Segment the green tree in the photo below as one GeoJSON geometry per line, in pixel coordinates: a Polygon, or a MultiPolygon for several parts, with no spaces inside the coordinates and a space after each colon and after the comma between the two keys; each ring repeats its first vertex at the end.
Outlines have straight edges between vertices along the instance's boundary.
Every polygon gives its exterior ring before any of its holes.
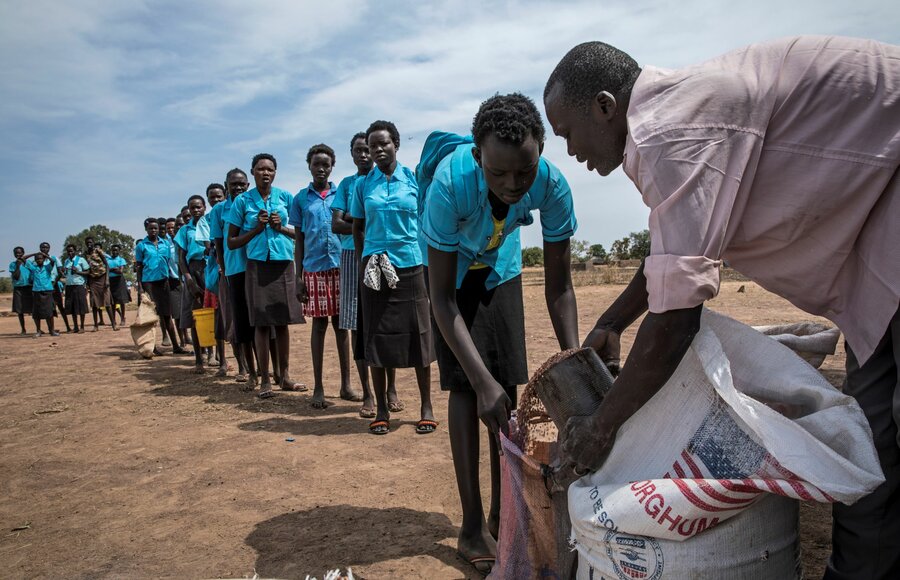
{"type": "Polygon", "coordinates": [[[610,258],[617,260],[625,260],[630,259],[631,243],[630,237],[625,237],[613,242],[610,249],[610,258]]]}
{"type": "Polygon", "coordinates": [[[650,252],[650,234],[648,228],[639,232],[633,232],[629,234],[630,242],[630,259],[634,259],[643,260],[650,252]]]}
{"type": "Polygon", "coordinates": [[[608,261],[608,253],[602,244],[595,244],[590,247],[590,253],[591,257],[600,262],[604,264],[608,261]]]}
{"type": "Polygon", "coordinates": [[[591,257],[590,248],[590,244],[588,241],[573,239],[570,240],[570,251],[572,262],[585,262],[591,257]]]}
{"type": "Polygon", "coordinates": [[[13,284],[11,278],[5,277],[0,278],[0,293],[12,293],[13,289],[13,284]]]}
{"type": "Polygon", "coordinates": [[[121,245],[120,255],[126,259],[127,265],[125,272],[126,279],[134,281],[132,266],[134,259],[134,239],[129,235],[110,229],[103,225],[93,225],[79,233],[67,236],[60,254],[65,256],[65,247],[73,243],[80,254],[84,251],[86,238],[92,237],[95,243],[101,243],[104,251],[108,254],[112,245],[117,244],[121,245]]]}
{"type": "Polygon", "coordinates": [[[527,247],[522,250],[522,262],[525,267],[529,267],[542,266],[544,262],[543,250],[539,247],[527,247]]]}

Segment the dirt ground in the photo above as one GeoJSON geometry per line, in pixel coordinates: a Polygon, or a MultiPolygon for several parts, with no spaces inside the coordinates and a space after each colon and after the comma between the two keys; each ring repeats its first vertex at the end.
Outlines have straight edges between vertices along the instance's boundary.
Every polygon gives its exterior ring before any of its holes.
{"type": "MultiPolygon", "coordinates": [[[[127,332],[113,332],[106,326],[100,332],[39,339],[19,336],[16,318],[0,317],[0,576],[8,578],[48,578],[251,577],[304,578],[307,573],[321,578],[326,569],[351,566],[357,578],[473,578],[474,571],[456,554],[455,541],[461,519],[446,427],[447,407],[434,368],[432,385],[439,430],[431,435],[415,435],[418,396],[412,371],[398,371],[398,386],[408,409],[394,416],[390,435],[373,437],[357,414],[358,405],[338,400],[337,361],[330,333],[326,341],[326,391],[334,405],[325,410],[312,410],[309,393],[285,393],[264,402],[239,391],[234,380],[189,374],[192,357],[161,357],[148,362],[139,357],[127,332]]],[[[751,283],[727,282],[709,307],[751,324],[771,324],[812,318],[751,283]]],[[[830,506],[811,505],[800,510],[806,577],[820,578],[830,545],[830,506]]],[[[540,286],[525,286],[529,367],[533,371],[557,349],[540,286]]],[[[610,285],[577,287],[581,335],[623,288],[610,285]]],[[[294,378],[312,383],[308,343],[310,325],[292,327],[291,366],[294,378]]],[[[836,385],[843,379],[844,354],[840,347],[837,355],[826,359],[823,372],[836,385]]],[[[9,296],[0,297],[0,311],[9,311],[9,296]]],[[[487,499],[486,464],[481,478],[487,499]]],[[[624,336],[626,349],[633,339],[633,331],[624,336]]]]}

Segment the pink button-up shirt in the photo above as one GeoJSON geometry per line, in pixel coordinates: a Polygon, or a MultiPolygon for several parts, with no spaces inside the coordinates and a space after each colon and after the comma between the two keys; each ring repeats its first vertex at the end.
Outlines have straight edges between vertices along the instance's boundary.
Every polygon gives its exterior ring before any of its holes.
{"type": "Polygon", "coordinates": [[[868,359],[882,337],[900,301],[900,47],[863,40],[833,37],[796,37],[748,47],[695,66],[674,71],[645,67],[635,84],[627,114],[628,128],[624,167],[650,208],[651,253],[645,264],[651,313],[696,306],[718,294],[720,260],[807,312],[829,318],[840,327],[861,363],[868,359]]]}

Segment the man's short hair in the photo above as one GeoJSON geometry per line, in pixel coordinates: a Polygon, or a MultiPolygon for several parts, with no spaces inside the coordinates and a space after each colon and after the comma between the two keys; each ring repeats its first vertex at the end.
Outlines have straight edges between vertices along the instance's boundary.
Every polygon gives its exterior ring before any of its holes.
{"type": "Polygon", "coordinates": [[[545,87],[544,94],[545,101],[557,83],[562,90],[560,96],[565,104],[581,111],[585,110],[593,98],[602,91],[607,91],[618,99],[630,97],[630,92],[641,70],[637,62],[628,54],[610,45],[596,41],[581,43],[571,49],[562,59],[551,74],[545,87]]]}

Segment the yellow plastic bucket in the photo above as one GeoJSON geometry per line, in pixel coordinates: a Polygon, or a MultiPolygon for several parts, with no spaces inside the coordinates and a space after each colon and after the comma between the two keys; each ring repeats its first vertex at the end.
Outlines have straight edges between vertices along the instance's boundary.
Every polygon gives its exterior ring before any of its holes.
{"type": "Polygon", "coordinates": [[[216,344],[214,327],[215,321],[215,309],[211,308],[202,308],[193,310],[194,325],[195,324],[199,346],[204,347],[212,347],[216,344]]]}

